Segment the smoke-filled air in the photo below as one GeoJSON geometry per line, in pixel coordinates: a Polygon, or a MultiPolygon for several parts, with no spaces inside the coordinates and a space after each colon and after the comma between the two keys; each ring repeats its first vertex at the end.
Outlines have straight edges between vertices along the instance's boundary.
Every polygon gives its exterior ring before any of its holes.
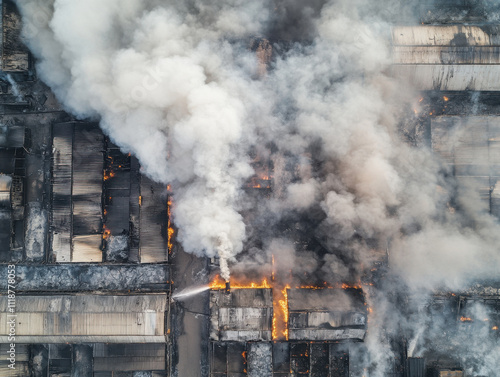
{"type": "Polygon", "coordinates": [[[386,376],[392,348],[383,332],[405,331],[413,335],[410,350],[416,357],[429,349],[449,347],[452,354],[473,366],[475,373],[493,373],[500,364],[499,344],[486,331],[444,336],[446,324],[439,316],[419,309],[435,290],[462,290],[476,280],[494,278],[500,269],[500,228],[497,220],[483,208],[476,188],[459,189],[444,164],[427,145],[407,137],[419,93],[406,83],[391,77],[391,26],[395,21],[413,23],[411,7],[401,7],[398,1],[340,0],[293,1],[289,0],[153,0],[149,1],[131,0],[25,0],[17,2],[23,16],[25,40],[36,56],[38,75],[48,84],[68,111],[83,119],[96,119],[113,142],[139,159],[144,174],[171,187],[174,196],[173,219],[178,229],[178,240],[186,252],[219,258],[222,278],[228,280],[231,273],[269,271],[271,253],[278,269],[332,283],[358,281],[385,257],[389,263],[381,283],[369,290],[367,298],[372,309],[366,341],[369,353],[363,356],[368,376],[386,376]],[[262,161],[272,162],[273,193],[258,196],[249,191],[253,180],[263,180],[262,161]],[[399,297],[404,290],[411,298],[401,307],[399,297]],[[312,233],[318,248],[302,240],[312,233]]]}

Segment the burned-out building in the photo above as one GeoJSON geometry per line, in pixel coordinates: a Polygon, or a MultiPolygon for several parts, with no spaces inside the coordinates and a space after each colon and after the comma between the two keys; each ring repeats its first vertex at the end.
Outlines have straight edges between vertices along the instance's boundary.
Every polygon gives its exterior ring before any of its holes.
{"type": "MultiPolygon", "coordinates": [[[[168,335],[171,280],[168,242],[167,189],[142,174],[137,159],[119,150],[94,122],[77,120],[65,112],[47,87],[37,79],[31,54],[21,40],[21,18],[13,1],[2,1],[2,68],[0,76],[0,247],[1,275],[7,277],[8,265],[15,265],[16,367],[12,370],[4,356],[0,362],[0,376],[156,376],[169,376],[170,356],[168,335]]],[[[0,349],[3,355],[10,349],[8,317],[14,311],[9,311],[7,278],[1,281],[1,316],[0,349]]]]}
{"type": "MultiPolygon", "coordinates": [[[[454,190],[454,194],[466,195],[470,192],[480,193],[476,206],[499,219],[498,200],[499,159],[498,144],[500,133],[499,81],[500,63],[498,51],[500,44],[498,24],[489,18],[486,3],[469,1],[455,2],[440,1],[431,3],[423,2],[420,6],[421,25],[399,26],[392,28],[393,61],[392,72],[394,76],[410,82],[421,93],[414,110],[418,125],[413,131],[411,138],[413,142],[425,144],[440,157],[447,174],[453,177],[457,186],[437,189],[454,190]]],[[[494,337],[498,335],[498,283],[490,281],[480,281],[474,288],[461,292],[438,292],[426,310],[437,318],[447,318],[445,324],[450,333],[454,332],[463,334],[484,331],[494,337]],[[471,314],[474,303],[480,303],[488,312],[491,319],[479,318],[477,313],[471,314]]],[[[453,346],[447,349],[431,350],[423,354],[415,376],[466,376],[468,365],[449,356],[453,346]]],[[[451,201],[448,205],[449,211],[460,210],[460,203],[451,201]]]]}
{"type": "MultiPolygon", "coordinates": [[[[485,6],[473,1],[424,1],[417,4],[418,24],[393,26],[391,32],[392,64],[390,70],[392,76],[409,83],[417,90],[411,123],[413,128],[405,135],[410,143],[427,147],[440,157],[445,175],[453,177],[454,187],[437,187],[436,190],[456,190],[450,196],[472,192],[479,193],[479,200],[475,206],[500,219],[498,187],[500,161],[498,152],[500,108],[499,82],[500,64],[500,30],[496,21],[489,19],[485,6]]],[[[259,288],[219,287],[210,293],[210,343],[209,352],[211,376],[362,376],[365,371],[357,369],[359,363],[350,356],[359,353],[366,338],[367,312],[364,296],[379,280],[367,278],[365,287],[351,290],[335,288],[321,289],[312,282],[310,288],[286,289],[286,295],[281,294],[283,287],[274,287],[273,283],[259,288]],[[273,326],[283,318],[275,313],[286,307],[286,337],[273,337],[273,326]],[[343,300],[346,296],[350,299],[348,305],[343,300]]],[[[466,334],[484,332],[493,337],[499,334],[498,282],[481,281],[473,288],[460,292],[436,292],[430,302],[414,305],[445,327],[442,336],[445,344],[450,333],[466,334]],[[474,308],[477,303],[489,313],[481,318],[474,308]]],[[[452,340],[441,349],[429,348],[416,357],[411,354],[410,338],[416,334],[386,334],[392,345],[393,368],[387,376],[437,377],[450,376],[474,376],[468,363],[451,356],[454,345],[452,340]]],[[[451,200],[447,209],[452,213],[460,210],[460,203],[451,200]]],[[[408,297],[399,298],[403,307],[408,297]]],[[[260,189],[262,184],[248,185],[260,189]]],[[[299,233],[300,228],[293,228],[292,232],[299,233]]]]}
{"type": "Polygon", "coordinates": [[[123,153],[106,138],[96,123],[68,122],[53,125],[52,211],[51,215],[50,248],[51,258],[56,262],[118,262],[151,263],[168,261],[168,245],[166,241],[167,198],[166,189],[140,174],[140,166],[137,159],[123,153]]]}
{"type": "Polygon", "coordinates": [[[7,254],[10,249],[18,250],[23,247],[24,241],[22,235],[22,231],[24,227],[24,207],[23,184],[25,176],[24,158],[25,128],[21,126],[17,126],[11,127],[3,126],[0,150],[1,155],[0,160],[2,174],[0,175],[2,198],[2,238],[1,245],[2,260],[6,261],[10,260],[7,254]]]}
{"type": "Polygon", "coordinates": [[[349,347],[364,340],[366,330],[367,308],[361,288],[295,288],[285,287],[282,294],[280,288],[241,288],[217,289],[210,291],[210,343],[211,377],[224,376],[282,376],[295,375],[343,377],[349,376],[349,347]]]}
{"type": "Polygon", "coordinates": [[[30,75],[33,68],[33,61],[29,50],[24,44],[19,43],[21,31],[22,22],[20,14],[16,10],[15,5],[11,2],[2,2],[2,41],[1,45],[2,55],[2,70],[3,74],[8,73],[23,75],[30,75]]]}

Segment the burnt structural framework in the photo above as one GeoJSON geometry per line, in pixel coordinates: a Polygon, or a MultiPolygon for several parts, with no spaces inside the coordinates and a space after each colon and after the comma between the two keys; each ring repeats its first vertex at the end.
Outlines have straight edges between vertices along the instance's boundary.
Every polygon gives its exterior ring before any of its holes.
{"type": "MultiPolygon", "coordinates": [[[[489,23],[487,10],[475,1],[420,1],[416,9],[421,18],[418,25],[399,25],[392,28],[393,63],[390,71],[394,77],[408,81],[420,91],[410,128],[404,130],[410,144],[429,146],[447,165],[447,170],[457,181],[457,190],[472,189],[479,193],[483,210],[500,218],[500,101],[500,25],[489,23]]],[[[243,376],[363,376],[354,355],[363,354],[367,315],[362,291],[354,289],[287,289],[286,298],[270,285],[260,288],[225,288],[221,285],[210,292],[210,377],[243,376]],[[277,310],[285,310],[287,336],[276,339],[273,335],[277,310]],[[339,292],[350,298],[350,305],[342,308],[339,292]],[[275,304],[277,297],[286,309],[280,308],[275,304]]],[[[493,337],[500,332],[500,282],[480,281],[473,288],[459,292],[438,292],[425,309],[431,318],[445,315],[449,332],[465,333],[477,331],[473,323],[485,320],[474,316],[473,305],[479,303],[491,313],[486,326],[493,337]]],[[[392,369],[386,375],[393,377],[462,377],[469,366],[452,357],[452,349],[429,349],[420,358],[408,357],[408,334],[388,334],[395,355],[392,369]]],[[[272,170],[258,170],[248,187],[266,191],[273,190],[272,170]]],[[[449,211],[460,210],[457,203],[451,202],[449,211]]],[[[266,165],[257,159],[253,162],[259,168],[266,165]]]]}
{"type": "Polygon", "coordinates": [[[346,288],[333,288],[315,289],[301,288],[287,289],[280,309],[285,312],[285,336],[275,336],[277,308],[272,306],[277,290],[269,288],[232,288],[228,289],[215,289],[210,292],[210,341],[211,377],[233,376],[278,377],[290,376],[333,377],[350,377],[350,373],[358,373],[355,365],[350,365],[349,350],[357,347],[364,338],[366,330],[367,311],[363,294],[360,289],[346,288]]]}
{"type": "MultiPolygon", "coordinates": [[[[102,132],[96,123],[77,121],[63,111],[51,92],[36,76],[31,55],[20,39],[21,19],[16,7],[11,1],[3,1],[0,88],[0,275],[8,277],[8,265],[15,264],[16,368],[11,370],[5,357],[0,359],[0,375],[26,377],[72,376],[93,377],[168,376],[170,363],[169,328],[170,267],[169,262],[166,188],[141,175],[138,160],[121,152],[102,132]]],[[[0,352],[6,356],[10,348],[8,320],[7,278],[0,280],[0,352]]]]}
{"type": "MultiPolygon", "coordinates": [[[[411,129],[409,137],[412,142],[427,145],[441,157],[449,173],[456,179],[458,191],[471,189],[479,193],[482,209],[500,219],[500,197],[499,193],[500,163],[500,25],[488,22],[487,10],[476,2],[466,1],[439,1],[431,3],[425,2],[420,3],[421,24],[417,26],[399,26],[392,29],[393,59],[392,72],[394,76],[411,82],[413,86],[421,91],[421,97],[416,99],[419,104],[414,110],[415,127],[411,129]]],[[[487,326],[492,336],[498,336],[500,309],[500,283],[496,281],[478,281],[474,288],[460,292],[440,292],[427,309],[431,316],[445,313],[450,331],[464,333],[478,331],[474,324],[484,319],[472,316],[471,309],[475,303],[480,303],[492,313],[487,326]]],[[[467,366],[452,358],[447,350],[429,349],[421,359],[408,360],[407,369],[411,376],[463,376],[467,366]]],[[[450,203],[450,211],[459,210],[459,203],[450,203]]]]}

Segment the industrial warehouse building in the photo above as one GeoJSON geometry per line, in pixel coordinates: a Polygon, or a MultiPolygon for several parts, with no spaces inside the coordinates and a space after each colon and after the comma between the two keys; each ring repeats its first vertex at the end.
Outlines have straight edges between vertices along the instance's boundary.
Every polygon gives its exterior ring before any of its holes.
{"type": "Polygon", "coordinates": [[[287,335],[278,334],[279,341],[273,341],[273,296],[274,289],[236,289],[228,291],[224,289],[214,290],[210,293],[210,302],[211,376],[245,376],[247,370],[249,375],[262,376],[277,376],[300,375],[349,377],[349,342],[361,342],[364,338],[366,330],[366,308],[361,289],[287,289],[287,313],[285,327],[287,335]]]}
{"type": "MultiPolygon", "coordinates": [[[[167,330],[169,313],[170,271],[166,232],[167,222],[167,198],[165,189],[142,175],[136,159],[121,152],[102,132],[96,123],[75,121],[62,111],[49,90],[36,80],[30,53],[20,41],[21,20],[14,3],[5,0],[2,4],[2,24],[3,28],[0,127],[0,255],[2,276],[7,276],[7,265],[16,264],[16,367],[13,371],[4,357],[0,361],[0,376],[32,376],[167,376],[169,361],[167,330]],[[12,88],[13,79],[19,87],[12,88]],[[18,91],[25,100],[20,101],[18,91]]],[[[5,355],[9,349],[7,295],[0,296],[0,351],[5,355]]],[[[1,279],[1,292],[7,292],[7,279],[1,279]]]]}
{"type": "MultiPolygon", "coordinates": [[[[2,1],[2,77],[0,83],[0,276],[7,276],[7,265],[16,263],[17,369],[9,370],[7,361],[0,358],[0,376],[166,377],[176,375],[180,352],[199,352],[202,377],[274,377],[297,376],[324,377],[360,377],[363,372],[352,355],[363,352],[368,322],[367,294],[373,282],[367,279],[366,285],[354,287],[274,287],[272,282],[262,287],[216,287],[198,296],[199,311],[192,310],[189,305],[172,301],[171,292],[175,283],[169,226],[169,194],[167,188],[142,175],[138,159],[121,152],[94,122],[76,120],[62,110],[50,90],[37,80],[31,54],[20,41],[21,19],[12,1],[2,1]],[[200,343],[182,343],[182,336],[189,330],[184,318],[190,318],[199,325],[200,343]],[[19,86],[14,90],[12,80],[19,86]]],[[[459,7],[443,2],[439,8],[422,1],[420,26],[395,26],[392,31],[393,59],[392,76],[409,81],[422,92],[422,108],[413,137],[414,143],[425,143],[441,156],[461,186],[480,190],[483,208],[500,218],[500,43],[500,27],[482,25],[484,14],[468,11],[470,4],[462,0],[459,7]],[[459,8],[463,24],[449,23],[450,16],[459,8]]],[[[463,377],[465,367],[445,354],[426,355],[422,358],[408,358],[405,339],[393,339],[399,346],[390,377],[463,377]]],[[[453,296],[447,293],[437,294],[429,310],[448,313],[457,326],[468,326],[458,319],[469,317],[469,307],[477,301],[499,314],[491,320],[500,325],[500,286],[485,284],[453,296]]],[[[8,353],[6,280],[0,280],[0,354],[8,353]]],[[[267,164],[261,164],[266,179],[255,179],[251,187],[268,192],[273,189],[267,164]]]]}

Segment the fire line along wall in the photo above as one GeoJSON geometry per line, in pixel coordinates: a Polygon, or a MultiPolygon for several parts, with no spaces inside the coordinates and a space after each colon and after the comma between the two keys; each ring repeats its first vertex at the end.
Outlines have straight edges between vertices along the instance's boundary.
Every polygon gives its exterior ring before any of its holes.
{"type": "Polygon", "coordinates": [[[210,342],[211,376],[282,376],[295,375],[349,377],[349,347],[356,347],[356,342],[363,341],[366,331],[367,310],[362,291],[356,288],[286,288],[285,299],[279,310],[273,303],[277,289],[242,287],[235,284],[235,288],[214,288],[210,293],[210,342]],[[284,320],[284,330],[278,334],[274,334],[276,322],[284,320]],[[287,312],[283,317],[275,319],[281,315],[280,310],[287,312]]]}

